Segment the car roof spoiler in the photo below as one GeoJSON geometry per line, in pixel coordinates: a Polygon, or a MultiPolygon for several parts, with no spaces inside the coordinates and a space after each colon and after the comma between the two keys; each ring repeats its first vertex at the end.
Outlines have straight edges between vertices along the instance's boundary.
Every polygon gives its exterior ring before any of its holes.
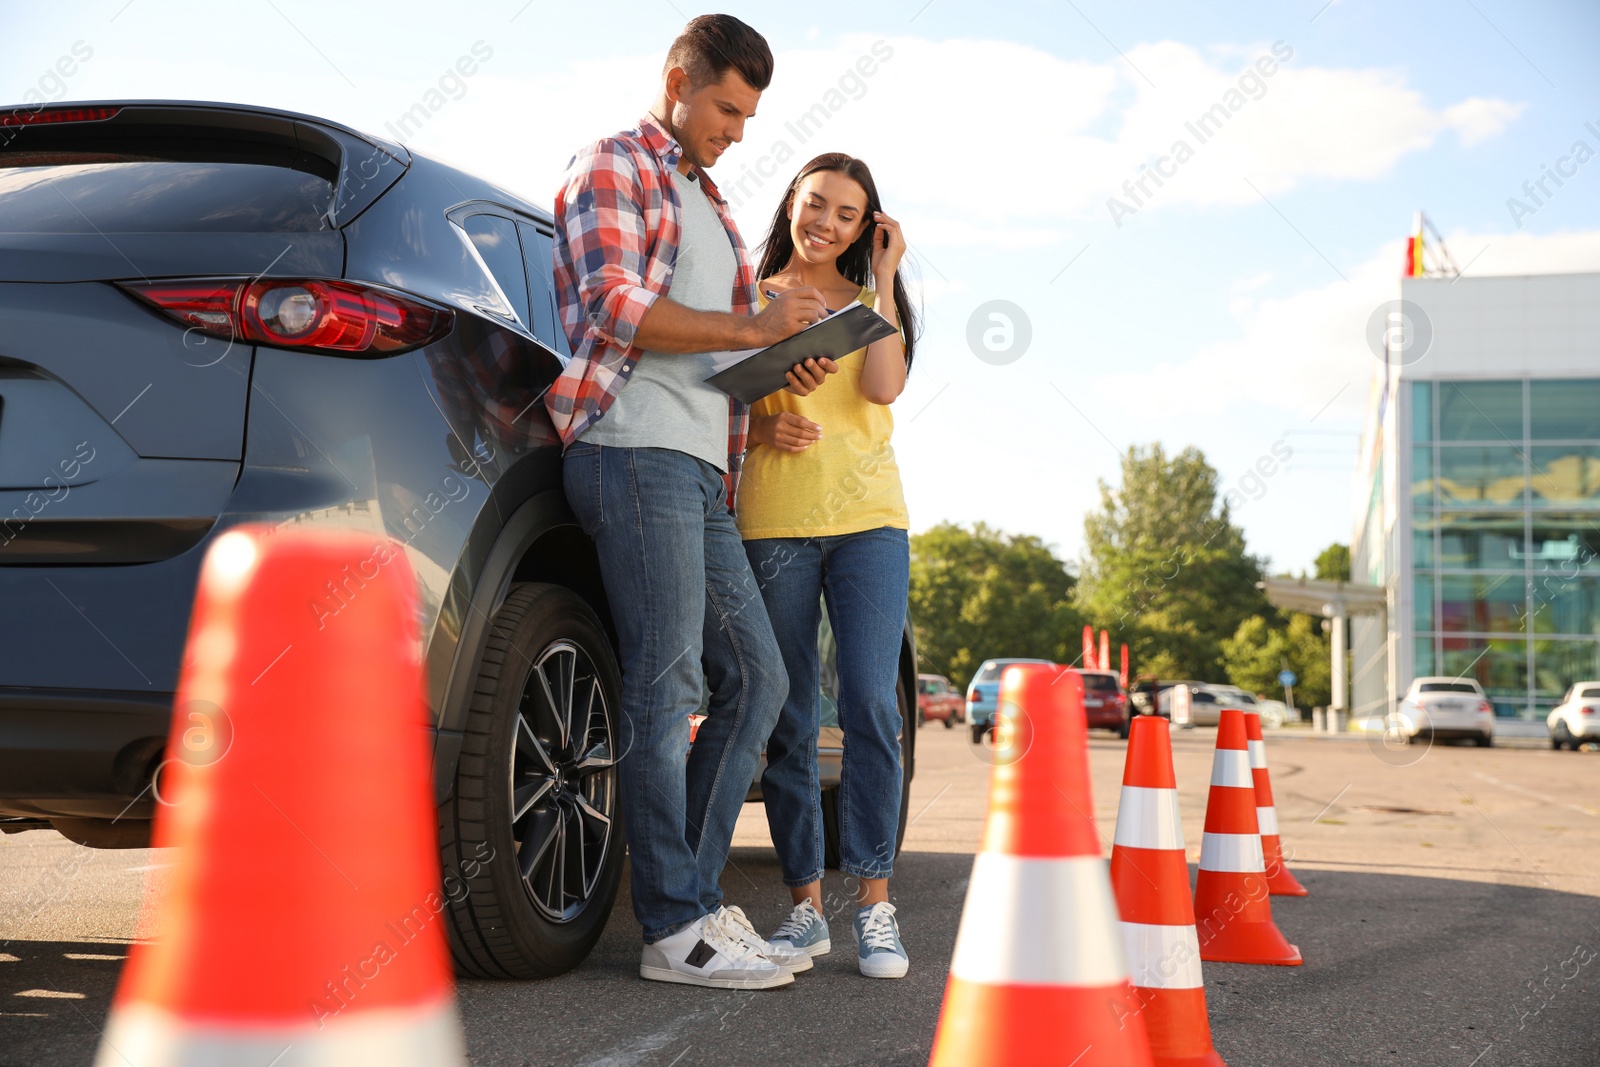
{"type": "Polygon", "coordinates": [[[16,154],[47,160],[51,151],[145,153],[165,159],[229,159],[289,166],[323,176],[337,185],[327,218],[336,229],[351,222],[397,180],[411,164],[411,155],[403,146],[323,119],[276,109],[237,104],[193,101],[114,100],[58,102],[0,107],[0,165],[16,154]]]}

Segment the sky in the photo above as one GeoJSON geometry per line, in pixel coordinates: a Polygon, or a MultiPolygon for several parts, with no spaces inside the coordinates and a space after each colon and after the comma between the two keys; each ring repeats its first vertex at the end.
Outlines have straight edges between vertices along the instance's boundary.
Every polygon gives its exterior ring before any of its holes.
{"type": "MultiPolygon", "coordinates": [[[[1525,191],[1583,142],[1600,154],[1600,4],[1517,0],[1303,0],[1214,4],[1096,0],[882,0],[872,5],[814,0],[801,5],[723,4],[765,35],[776,57],[774,80],[739,143],[712,170],[750,244],[760,240],[788,178],[815,153],[845,150],[871,165],[887,211],[902,224],[926,325],[906,392],[897,402],[895,443],[915,531],[947,520],[1039,536],[1070,562],[1082,554],[1084,520],[1130,446],[1199,447],[1215,469],[1251,548],[1277,571],[1306,571],[1323,546],[1350,539],[1356,446],[1375,363],[1364,336],[1372,312],[1398,295],[1403,246],[1416,211],[1425,211],[1467,276],[1600,270],[1600,157],[1532,200],[1525,191]]],[[[345,4],[291,0],[245,5],[151,0],[0,6],[0,95],[18,101],[163,98],[242,102],[307,112],[406,143],[548,206],[574,148],[633,124],[654,98],[667,45],[697,9],[677,0],[576,4],[497,2],[345,4]]]]}

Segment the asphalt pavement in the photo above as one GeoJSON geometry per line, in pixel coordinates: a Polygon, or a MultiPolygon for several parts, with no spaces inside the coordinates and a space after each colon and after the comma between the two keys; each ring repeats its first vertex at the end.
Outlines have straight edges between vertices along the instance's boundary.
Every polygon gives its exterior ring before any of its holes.
{"type": "MultiPolygon", "coordinates": [[[[1600,1063],[1600,788],[1600,753],[1553,752],[1529,745],[1486,750],[1442,745],[1392,749],[1359,738],[1321,739],[1285,731],[1267,738],[1283,835],[1308,899],[1272,898],[1276,920],[1308,961],[1301,969],[1207,964],[1205,974],[1215,1044],[1230,1066],[1354,1064],[1587,1067],[1600,1063]]],[[[870,981],[855,971],[845,882],[828,876],[835,950],[788,988],[760,993],[720,992],[638,980],[638,935],[625,890],[600,944],[582,967],[544,982],[461,982],[459,1008],[474,1064],[688,1067],[703,1064],[909,1065],[926,1063],[985,804],[988,765],[964,733],[931,725],[921,730],[911,825],[892,887],[913,969],[904,981],[870,981]]],[[[82,849],[49,832],[35,831],[0,842],[0,1065],[89,1064],[128,943],[142,932],[139,903],[148,879],[159,893],[165,855],[153,850],[106,852],[82,849]]],[[[776,925],[787,906],[760,810],[752,805],[741,821],[724,887],[763,929],[776,925]]],[[[1190,859],[1197,858],[1214,731],[1179,731],[1175,753],[1190,859]]],[[[1108,843],[1114,824],[1124,744],[1099,734],[1090,743],[1098,827],[1108,843]]]]}

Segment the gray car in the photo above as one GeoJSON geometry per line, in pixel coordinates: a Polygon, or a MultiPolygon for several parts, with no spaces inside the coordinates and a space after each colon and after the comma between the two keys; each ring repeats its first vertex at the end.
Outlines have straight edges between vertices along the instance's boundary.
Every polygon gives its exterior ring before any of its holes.
{"type": "MultiPolygon", "coordinates": [[[[81,844],[112,847],[146,844],[199,564],[211,540],[239,523],[358,528],[399,542],[418,577],[434,733],[438,827],[444,870],[492,855],[447,913],[457,968],[481,976],[548,976],[576,965],[600,936],[617,890],[623,857],[615,759],[620,681],[601,573],[561,491],[560,448],[540,398],[569,357],[552,296],[551,216],[511,192],[400,146],[317,118],[238,105],[124,101],[0,109],[0,830],[52,827],[81,844]]],[[[916,662],[908,634],[900,662],[904,693],[914,693],[916,662]]],[[[837,787],[837,737],[824,745],[828,786],[837,787]]],[[[909,789],[912,729],[903,755],[909,789]]]]}

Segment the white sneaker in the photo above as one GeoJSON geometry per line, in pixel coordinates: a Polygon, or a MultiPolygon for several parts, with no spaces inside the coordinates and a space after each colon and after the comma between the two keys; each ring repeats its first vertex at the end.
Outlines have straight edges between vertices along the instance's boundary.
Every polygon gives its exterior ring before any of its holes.
{"type": "Polygon", "coordinates": [[[787,942],[769,942],[762,937],[739,906],[721,906],[716,914],[729,933],[754,950],[780,966],[787,973],[799,973],[812,969],[813,963],[809,953],[787,942]]]}
{"type": "Polygon", "coordinates": [[[707,914],[676,933],[643,947],[639,971],[641,978],[715,988],[760,990],[791,984],[794,980],[790,973],[731,934],[717,914],[707,914]]]}

